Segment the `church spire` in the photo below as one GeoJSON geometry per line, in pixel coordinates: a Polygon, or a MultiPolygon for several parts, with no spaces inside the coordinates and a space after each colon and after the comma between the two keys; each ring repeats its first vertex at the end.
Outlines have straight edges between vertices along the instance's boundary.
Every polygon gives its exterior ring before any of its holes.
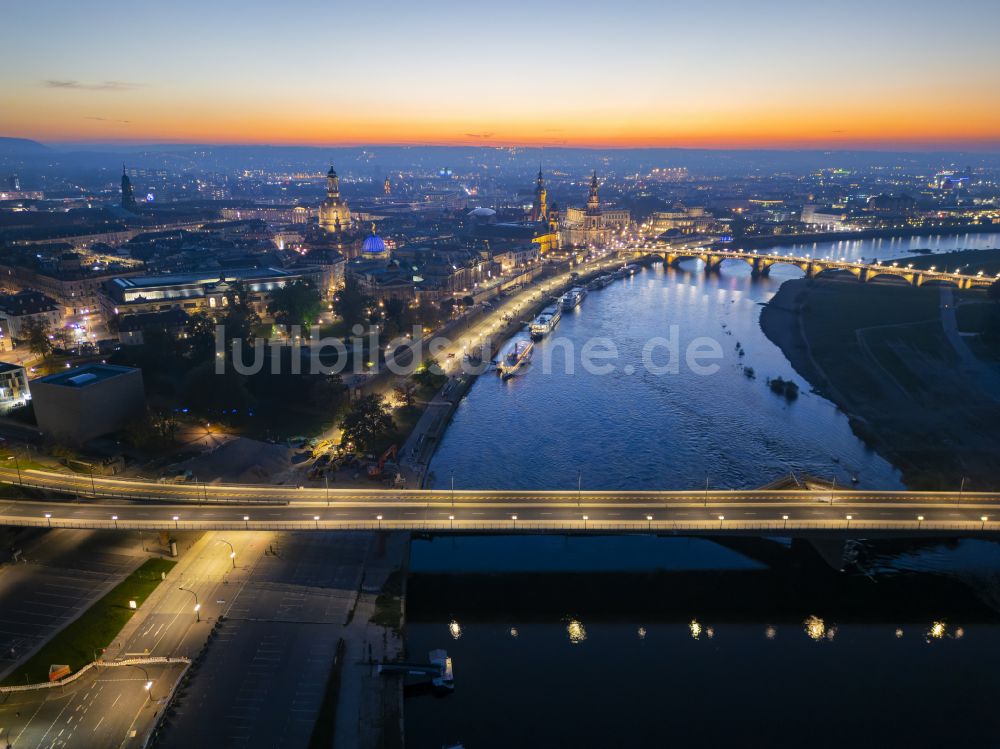
{"type": "Polygon", "coordinates": [[[587,204],[587,214],[596,215],[600,213],[600,201],[598,191],[599,184],[595,168],[591,181],[587,204]]]}

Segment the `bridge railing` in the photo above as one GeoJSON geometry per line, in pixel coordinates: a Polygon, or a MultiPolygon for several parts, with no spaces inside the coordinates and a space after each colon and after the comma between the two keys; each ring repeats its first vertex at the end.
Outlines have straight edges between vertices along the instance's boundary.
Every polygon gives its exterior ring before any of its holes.
{"type": "Polygon", "coordinates": [[[492,521],[399,519],[367,520],[306,519],[298,520],[228,520],[220,519],[188,520],[112,521],[93,519],[67,519],[0,516],[0,522],[15,526],[102,530],[191,530],[308,531],[405,531],[513,533],[531,532],[584,533],[714,533],[765,532],[780,535],[806,531],[845,532],[896,532],[982,534],[1000,533],[1000,520],[953,520],[945,521],[836,519],[824,520],[711,520],[646,520],[598,521],[566,520],[496,520],[492,521]]]}

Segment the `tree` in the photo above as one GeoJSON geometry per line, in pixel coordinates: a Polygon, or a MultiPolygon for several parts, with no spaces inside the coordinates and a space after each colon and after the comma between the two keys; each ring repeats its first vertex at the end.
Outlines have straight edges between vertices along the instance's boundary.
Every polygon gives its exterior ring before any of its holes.
{"type": "Polygon", "coordinates": [[[188,319],[185,327],[190,357],[196,361],[204,361],[212,358],[215,352],[215,320],[205,312],[197,312],[188,319]]]}
{"type": "Polygon", "coordinates": [[[132,446],[141,449],[149,448],[153,449],[174,444],[177,425],[176,421],[169,416],[148,411],[141,416],[128,423],[125,428],[125,438],[132,446]]]}
{"type": "Polygon", "coordinates": [[[45,359],[49,357],[53,350],[53,344],[48,324],[42,320],[34,319],[29,319],[21,325],[21,336],[23,340],[28,346],[31,352],[45,359]]]}
{"type": "Polygon", "coordinates": [[[378,450],[395,427],[388,408],[381,395],[371,394],[362,397],[353,404],[341,423],[344,441],[351,441],[361,452],[374,452],[378,450]]]}
{"type": "Polygon", "coordinates": [[[245,348],[252,347],[255,336],[255,329],[260,323],[260,317],[249,303],[249,291],[243,282],[234,282],[227,294],[227,304],[222,321],[225,328],[227,347],[231,345],[232,341],[238,339],[242,341],[245,348]]]}
{"type": "Polygon", "coordinates": [[[319,292],[313,284],[304,280],[299,280],[288,283],[271,293],[271,300],[268,306],[268,313],[272,315],[278,324],[286,326],[300,325],[308,327],[315,323],[318,319],[322,309],[322,298],[319,292]]]}
{"type": "Polygon", "coordinates": [[[385,303],[384,311],[386,320],[394,326],[394,330],[398,333],[402,333],[404,326],[404,317],[407,311],[407,306],[403,300],[397,297],[393,297],[388,299],[385,303]]]}
{"type": "Polygon", "coordinates": [[[349,276],[346,280],[345,285],[337,295],[335,308],[338,314],[344,321],[348,329],[357,324],[362,326],[368,319],[367,310],[372,302],[362,291],[356,279],[349,276]]]}
{"type": "Polygon", "coordinates": [[[405,407],[413,407],[417,388],[415,383],[408,379],[401,382],[394,387],[394,392],[405,407]]]}

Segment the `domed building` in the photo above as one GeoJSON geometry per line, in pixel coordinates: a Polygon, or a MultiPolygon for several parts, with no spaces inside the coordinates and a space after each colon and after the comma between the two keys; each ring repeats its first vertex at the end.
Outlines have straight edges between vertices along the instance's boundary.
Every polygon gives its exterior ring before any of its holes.
{"type": "Polygon", "coordinates": [[[319,226],[328,233],[339,233],[347,230],[351,227],[352,219],[351,212],[346,202],[341,198],[338,176],[332,165],[327,175],[327,196],[319,207],[319,226]]]}
{"type": "Polygon", "coordinates": [[[363,242],[361,246],[361,256],[366,258],[375,257],[387,256],[388,250],[386,243],[381,236],[376,233],[376,228],[373,222],[371,228],[371,233],[363,242]]]}

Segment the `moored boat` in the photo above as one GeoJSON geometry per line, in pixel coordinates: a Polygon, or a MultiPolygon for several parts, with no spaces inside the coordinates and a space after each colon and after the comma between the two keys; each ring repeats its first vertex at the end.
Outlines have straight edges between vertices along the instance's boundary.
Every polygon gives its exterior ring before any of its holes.
{"type": "Polygon", "coordinates": [[[497,370],[503,379],[507,379],[515,374],[517,370],[530,360],[534,344],[530,337],[519,335],[514,338],[505,346],[497,360],[497,370]]]}

